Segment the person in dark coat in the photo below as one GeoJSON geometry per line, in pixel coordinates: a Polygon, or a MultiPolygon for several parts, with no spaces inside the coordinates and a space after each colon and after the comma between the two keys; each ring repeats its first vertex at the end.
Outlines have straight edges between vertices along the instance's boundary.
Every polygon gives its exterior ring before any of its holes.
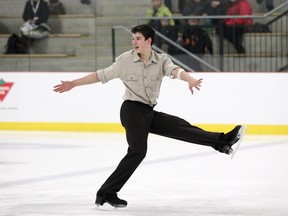
{"type": "Polygon", "coordinates": [[[21,28],[22,34],[27,37],[33,39],[40,39],[48,36],[48,35],[51,30],[47,23],[49,16],[49,7],[47,2],[43,0],[27,0],[24,9],[22,17],[25,23],[24,24],[21,28]]]}
{"type": "MultiPolygon", "coordinates": [[[[202,58],[204,54],[208,52],[209,54],[213,55],[213,46],[212,41],[208,33],[200,26],[199,27],[199,22],[196,18],[192,18],[190,19],[189,19],[186,26],[184,27],[183,34],[182,39],[183,37],[183,47],[200,58],[202,58]]],[[[190,57],[186,56],[185,60],[187,57],[186,64],[192,68],[196,71],[203,71],[201,67],[200,62],[190,57]]]]}
{"type": "MultiPolygon", "coordinates": [[[[160,24],[156,30],[171,40],[176,43],[178,36],[178,28],[179,27],[170,25],[170,22],[168,17],[164,17],[164,18],[160,20],[160,24]]],[[[176,47],[171,44],[164,39],[158,36],[155,36],[154,43],[157,47],[161,48],[162,50],[170,54],[174,54],[176,51],[176,47]]]]}
{"type": "Polygon", "coordinates": [[[24,22],[30,21],[37,25],[39,25],[42,23],[47,23],[49,16],[49,9],[48,4],[46,1],[42,0],[28,0],[25,5],[22,18],[23,18],[24,22]]]}

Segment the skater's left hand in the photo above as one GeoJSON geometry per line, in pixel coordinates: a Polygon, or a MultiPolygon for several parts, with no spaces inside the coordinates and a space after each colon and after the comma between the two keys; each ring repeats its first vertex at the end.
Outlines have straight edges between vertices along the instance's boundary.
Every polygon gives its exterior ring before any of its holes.
{"type": "Polygon", "coordinates": [[[194,93],[193,88],[194,88],[198,90],[200,90],[201,84],[203,79],[202,78],[198,79],[196,79],[192,77],[190,77],[192,78],[188,80],[189,88],[192,94],[194,93]]]}

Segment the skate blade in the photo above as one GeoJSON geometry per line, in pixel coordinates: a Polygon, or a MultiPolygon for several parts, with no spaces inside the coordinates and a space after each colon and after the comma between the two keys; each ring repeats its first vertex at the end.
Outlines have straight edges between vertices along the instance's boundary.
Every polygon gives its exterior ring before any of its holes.
{"type": "Polygon", "coordinates": [[[107,203],[108,205],[103,204],[103,205],[98,204],[94,204],[96,205],[96,209],[106,210],[113,209],[122,209],[128,206],[126,205],[118,204],[114,205],[116,204],[112,204],[108,202],[107,203]]]}
{"type": "Polygon", "coordinates": [[[232,147],[233,150],[231,154],[231,159],[233,159],[235,155],[238,150],[244,136],[246,131],[247,127],[246,125],[242,125],[240,131],[239,129],[239,134],[237,136],[239,135],[240,136],[239,139],[236,144],[235,143],[232,147]]]}

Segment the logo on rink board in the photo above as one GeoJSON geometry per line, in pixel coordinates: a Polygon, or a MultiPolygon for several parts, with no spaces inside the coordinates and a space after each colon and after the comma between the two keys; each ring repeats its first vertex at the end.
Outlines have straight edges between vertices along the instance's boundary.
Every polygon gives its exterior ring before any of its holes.
{"type": "Polygon", "coordinates": [[[6,82],[2,79],[0,79],[0,101],[3,102],[8,93],[11,89],[14,83],[12,82],[6,82]]]}

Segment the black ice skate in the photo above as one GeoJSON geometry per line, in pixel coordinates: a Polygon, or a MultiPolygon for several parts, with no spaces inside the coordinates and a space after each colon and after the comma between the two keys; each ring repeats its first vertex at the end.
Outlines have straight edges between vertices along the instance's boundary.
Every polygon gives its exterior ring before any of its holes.
{"type": "Polygon", "coordinates": [[[127,201],[119,199],[117,196],[117,194],[110,194],[102,193],[104,192],[100,190],[97,192],[95,204],[98,206],[102,206],[103,204],[107,202],[107,203],[116,208],[122,208],[127,206],[127,201]]]}
{"type": "Polygon", "coordinates": [[[237,125],[235,128],[226,134],[225,134],[223,139],[224,143],[223,143],[216,149],[219,151],[226,154],[231,155],[231,157],[232,159],[235,155],[237,151],[244,136],[246,130],[246,126],[241,125],[237,125]]]}

